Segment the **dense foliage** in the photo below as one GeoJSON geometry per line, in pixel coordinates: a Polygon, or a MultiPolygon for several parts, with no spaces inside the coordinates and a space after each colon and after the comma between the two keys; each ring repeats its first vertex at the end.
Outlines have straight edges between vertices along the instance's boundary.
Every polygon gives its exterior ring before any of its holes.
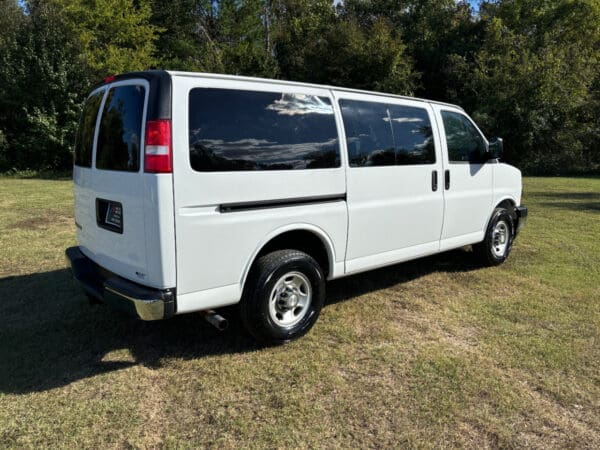
{"type": "Polygon", "coordinates": [[[453,0],[245,0],[32,0],[25,3],[14,0],[0,0],[0,170],[62,170],[70,168],[73,138],[82,101],[89,87],[105,75],[147,68],[219,72],[315,82],[419,96],[458,103],[470,112],[489,136],[504,136],[506,144],[506,159],[530,173],[579,173],[600,171],[600,2],[596,0],[500,0],[482,3],[476,14],[467,3],[453,0]]]}

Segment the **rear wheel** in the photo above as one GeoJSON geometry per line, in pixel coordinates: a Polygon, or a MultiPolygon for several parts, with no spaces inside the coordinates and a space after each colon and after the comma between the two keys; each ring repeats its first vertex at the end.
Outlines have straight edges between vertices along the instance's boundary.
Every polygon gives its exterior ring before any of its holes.
{"type": "Polygon", "coordinates": [[[514,237],[514,219],[506,208],[496,208],[490,220],[484,241],[473,246],[474,250],[481,262],[487,266],[493,266],[498,265],[504,262],[510,253],[514,237]]]}
{"type": "Polygon", "coordinates": [[[249,275],[240,307],[242,321],[247,330],[258,340],[271,343],[283,343],[298,338],[310,330],[316,321],[324,302],[325,294],[325,277],[319,264],[308,254],[295,250],[279,250],[263,256],[257,260],[249,275]]]}

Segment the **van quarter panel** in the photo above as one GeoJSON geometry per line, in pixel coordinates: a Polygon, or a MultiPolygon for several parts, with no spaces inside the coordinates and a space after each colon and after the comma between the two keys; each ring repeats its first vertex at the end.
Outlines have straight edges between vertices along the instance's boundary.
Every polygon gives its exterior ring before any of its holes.
{"type": "MultiPolygon", "coordinates": [[[[200,292],[229,286],[226,302],[233,303],[239,300],[239,295],[232,295],[233,284],[239,286],[241,276],[266,236],[281,228],[306,225],[324,230],[333,244],[337,264],[343,262],[346,242],[347,213],[345,201],[327,201],[328,197],[345,196],[344,156],[341,150],[338,167],[301,170],[251,170],[197,171],[192,168],[190,157],[190,123],[188,103],[192,89],[213,89],[221,89],[231,108],[236,107],[237,97],[230,95],[231,91],[278,94],[277,100],[265,108],[283,121],[297,114],[307,114],[320,105],[299,105],[300,110],[291,110],[290,98],[302,102],[303,95],[327,99],[333,104],[329,90],[259,81],[245,81],[183,76],[173,74],[173,104],[187,106],[173,108],[173,123],[175,218],[177,249],[177,275],[178,311],[206,309],[207,303],[200,292]],[[279,205],[237,209],[229,212],[223,206],[268,203],[274,201],[283,203],[279,205]],[[309,202],[297,201],[308,198],[309,202]],[[287,199],[291,205],[284,205],[287,199]]],[[[229,139],[227,134],[215,140],[213,135],[206,139],[207,146],[229,139]]],[[[245,145],[252,139],[244,137],[229,143],[232,150],[241,142],[245,145]]],[[[243,111],[233,111],[244,120],[243,111]]]]}

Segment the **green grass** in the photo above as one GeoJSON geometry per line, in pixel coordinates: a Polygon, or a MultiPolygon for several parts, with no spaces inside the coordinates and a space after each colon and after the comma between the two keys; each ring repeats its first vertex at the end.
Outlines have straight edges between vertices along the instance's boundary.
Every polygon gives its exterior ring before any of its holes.
{"type": "Polygon", "coordinates": [[[113,447],[194,446],[240,448],[249,447],[478,447],[600,448],[600,178],[526,178],[524,202],[531,209],[528,225],[518,239],[509,260],[499,268],[480,269],[473,264],[470,251],[456,251],[337,281],[328,287],[328,302],[315,329],[300,341],[274,348],[260,348],[242,333],[237,319],[226,333],[219,333],[193,314],[154,324],[132,320],[101,306],[90,306],[71,280],[63,258],[63,248],[74,244],[71,181],[0,178],[0,447],[113,447]]]}

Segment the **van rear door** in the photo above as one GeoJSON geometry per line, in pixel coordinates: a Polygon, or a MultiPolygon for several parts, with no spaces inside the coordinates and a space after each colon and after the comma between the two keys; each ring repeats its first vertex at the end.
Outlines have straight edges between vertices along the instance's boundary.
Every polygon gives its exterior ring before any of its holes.
{"type": "MultiPolygon", "coordinates": [[[[92,91],[84,107],[76,143],[74,175],[75,216],[78,242],[82,252],[100,266],[127,279],[149,286],[160,288],[175,287],[174,262],[163,261],[165,240],[161,238],[159,230],[168,231],[169,213],[171,218],[171,234],[173,234],[172,217],[172,173],[144,173],[144,140],[151,85],[146,78],[119,79],[92,91]],[[160,225],[165,216],[168,223],[160,225]],[[154,258],[149,261],[149,253],[154,258]]],[[[174,236],[170,243],[174,254],[174,236]]]]}

